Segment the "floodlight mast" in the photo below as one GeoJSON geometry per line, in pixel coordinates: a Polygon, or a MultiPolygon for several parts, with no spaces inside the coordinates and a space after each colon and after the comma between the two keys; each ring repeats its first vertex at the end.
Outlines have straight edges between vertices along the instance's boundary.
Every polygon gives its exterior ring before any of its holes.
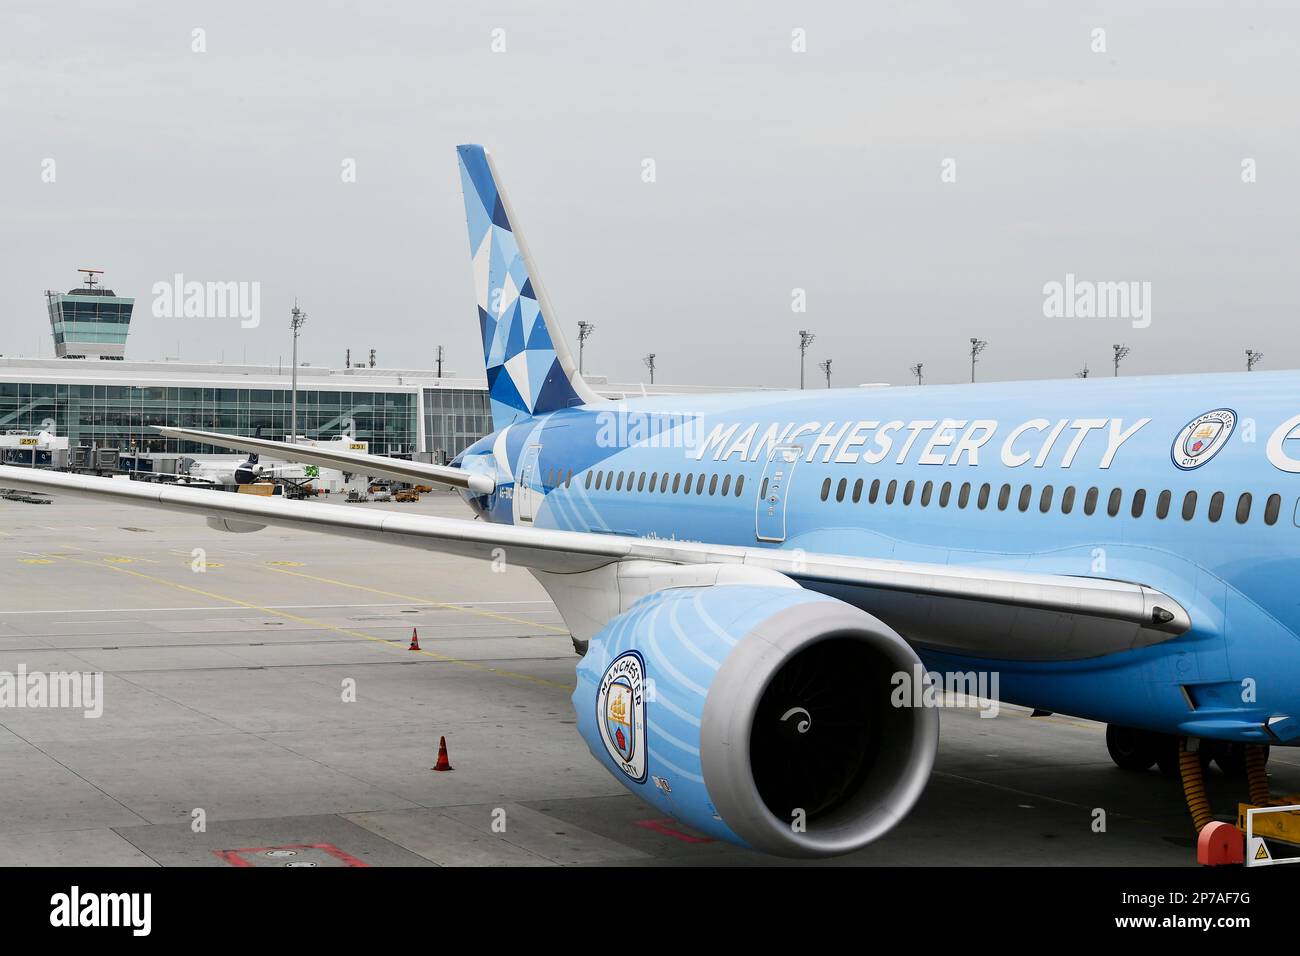
{"type": "Polygon", "coordinates": [[[975,365],[978,360],[978,356],[986,349],[989,343],[985,340],[980,339],[973,336],[970,340],[971,375],[971,382],[974,383],[975,379],[975,365]]]}
{"type": "Polygon", "coordinates": [[[579,373],[582,374],[584,370],[584,365],[583,356],[585,343],[594,331],[595,324],[581,319],[578,323],[579,365],[579,373]]]}
{"type": "Polygon", "coordinates": [[[804,389],[805,385],[805,360],[806,352],[815,339],[815,334],[807,330],[800,330],[798,334],[800,338],[799,344],[800,356],[800,390],[804,389]]]}
{"type": "Polygon", "coordinates": [[[1113,360],[1114,372],[1114,376],[1117,377],[1120,364],[1131,352],[1131,348],[1122,344],[1114,344],[1113,347],[1114,356],[1113,360]]]}
{"type": "Polygon", "coordinates": [[[289,442],[295,444],[298,430],[297,421],[297,374],[298,370],[297,353],[297,348],[300,331],[307,318],[307,314],[299,308],[296,299],[291,314],[292,348],[291,371],[291,416],[289,442]]]}

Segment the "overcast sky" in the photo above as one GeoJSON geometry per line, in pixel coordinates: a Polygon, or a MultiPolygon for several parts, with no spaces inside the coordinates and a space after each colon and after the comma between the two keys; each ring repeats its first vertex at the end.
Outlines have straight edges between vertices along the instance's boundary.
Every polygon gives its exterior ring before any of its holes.
{"type": "Polygon", "coordinates": [[[1247,346],[1265,352],[1264,368],[1300,366],[1299,15],[1292,4],[1116,3],[582,3],[144,2],[109,4],[5,0],[0,30],[0,353],[52,356],[42,290],[77,285],[77,267],[105,268],[110,287],[137,300],[129,357],[273,362],[289,353],[288,310],[296,296],[310,315],[301,358],[330,366],[375,347],[382,365],[431,367],[439,343],[461,376],[483,375],[454,145],[478,141],[491,148],[564,329],[595,321],[586,368],[625,383],[643,379],[642,355],[656,352],[659,383],[798,384],[797,329],[816,332],[807,365],[832,357],[835,385],[908,380],[908,366],[923,361],[927,382],[966,380],[970,336],[990,340],[978,370],[983,379],[1068,377],[1084,365],[1108,375],[1112,342],[1129,344],[1128,374],[1242,368],[1247,346]],[[188,279],[261,282],[261,325],[244,330],[236,319],[154,318],[151,285],[178,272],[188,279]],[[1120,318],[1045,318],[1043,286],[1073,273],[1081,280],[1151,282],[1151,326],[1120,318]],[[806,289],[807,313],[792,312],[792,289],[806,289]],[[1257,182],[1243,182],[1243,160],[1254,160],[1257,182]],[[643,160],[653,159],[656,182],[643,182],[643,160]],[[356,182],[341,177],[346,159],[356,160],[356,182]],[[207,52],[193,52],[195,29],[203,29],[207,52]],[[493,52],[494,30],[504,30],[505,52],[493,52]]]}

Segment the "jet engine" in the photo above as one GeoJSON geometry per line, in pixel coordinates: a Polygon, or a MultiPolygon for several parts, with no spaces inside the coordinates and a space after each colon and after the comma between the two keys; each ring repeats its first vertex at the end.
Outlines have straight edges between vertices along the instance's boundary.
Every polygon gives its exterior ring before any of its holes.
{"type": "Polygon", "coordinates": [[[871,615],[844,602],[794,586],[723,584],[703,587],[674,587],[643,597],[594,636],[578,670],[573,700],[579,729],[594,755],[633,793],[665,813],[711,836],[773,854],[795,857],[826,857],[857,850],[886,832],[908,813],[927,783],[937,744],[939,715],[933,707],[895,707],[890,703],[896,674],[915,675],[918,658],[897,633],[871,615]]]}

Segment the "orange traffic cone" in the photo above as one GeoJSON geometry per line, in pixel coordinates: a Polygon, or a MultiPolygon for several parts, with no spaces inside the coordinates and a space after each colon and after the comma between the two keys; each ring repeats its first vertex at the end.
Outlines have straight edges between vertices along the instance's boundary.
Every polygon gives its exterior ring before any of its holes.
{"type": "Polygon", "coordinates": [[[421,650],[418,639],[418,634],[417,629],[413,628],[410,644],[408,650],[413,651],[417,651],[421,650]]]}
{"type": "Polygon", "coordinates": [[[443,735],[440,739],[439,750],[436,764],[433,770],[438,771],[450,771],[455,769],[450,765],[445,737],[443,735]]]}

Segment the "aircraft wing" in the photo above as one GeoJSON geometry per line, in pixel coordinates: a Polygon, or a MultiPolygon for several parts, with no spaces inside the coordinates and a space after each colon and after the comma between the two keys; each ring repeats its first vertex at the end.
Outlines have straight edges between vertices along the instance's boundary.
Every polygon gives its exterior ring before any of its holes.
{"type": "MultiPolygon", "coordinates": [[[[802,585],[862,605],[919,646],[980,657],[1015,660],[1077,660],[1166,641],[1191,629],[1190,615],[1172,596],[1140,583],[1097,578],[876,559],[763,548],[717,545],[495,524],[488,522],[232,494],[207,490],[0,466],[0,485],[58,494],[102,497],[204,517],[214,529],[251,532],[270,525],[356,537],[488,560],[499,558],[534,571],[549,589],[577,586],[592,592],[630,587],[620,569],[646,566],[737,566],[777,572],[802,585]],[[614,566],[614,576],[583,583],[576,576],[614,566]]],[[[569,622],[579,639],[588,627],[569,622]]]]}
{"type": "Polygon", "coordinates": [[[489,494],[496,488],[492,477],[467,472],[459,468],[431,464],[337,449],[330,446],[296,444],[254,437],[234,436],[222,433],[173,427],[155,426],[164,435],[253,453],[274,455],[292,461],[364,474],[368,476],[393,478],[408,482],[430,482],[457,488],[465,488],[479,494],[489,494]]]}

